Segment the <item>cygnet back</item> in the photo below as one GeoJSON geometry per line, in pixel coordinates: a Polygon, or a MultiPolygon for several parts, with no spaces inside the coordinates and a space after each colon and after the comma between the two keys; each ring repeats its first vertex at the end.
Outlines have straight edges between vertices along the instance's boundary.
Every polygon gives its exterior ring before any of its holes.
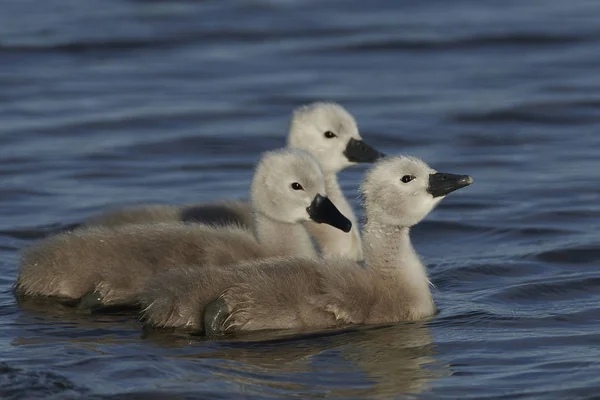
{"type": "Polygon", "coordinates": [[[98,227],[50,237],[23,253],[20,272],[16,285],[18,292],[26,296],[53,296],[78,299],[91,291],[101,305],[131,305],[146,281],[159,271],[183,264],[221,265],[233,262],[284,254],[303,255],[316,255],[309,236],[300,223],[309,220],[332,224],[346,231],[350,230],[351,224],[327,198],[322,173],[315,158],[302,150],[282,149],[264,153],[256,168],[251,189],[251,197],[254,210],[255,236],[247,229],[233,226],[216,228],[198,224],[189,225],[180,223],[145,225],[129,225],[113,229],[98,227]]]}

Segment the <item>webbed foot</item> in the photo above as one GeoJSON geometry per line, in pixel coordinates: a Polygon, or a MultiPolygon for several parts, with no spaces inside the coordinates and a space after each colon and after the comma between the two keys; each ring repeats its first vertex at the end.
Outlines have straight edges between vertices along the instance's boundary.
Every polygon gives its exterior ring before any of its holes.
{"type": "Polygon", "coordinates": [[[95,291],[90,291],[85,294],[81,297],[80,301],[77,307],[78,311],[85,312],[91,312],[95,311],[104,307],[104,305],[102,302],[102,297],[100,293],[94,290],[95,291]]]}
{"type": "Polygon", "coordinates": [[[204,317],[203,315],[206,336],[213,336],[222,334],[223,330],[222,328],[225,321],[230,314],[230,309],[224,299],[218,298],[207,305],[204,310],[204,317]]]}

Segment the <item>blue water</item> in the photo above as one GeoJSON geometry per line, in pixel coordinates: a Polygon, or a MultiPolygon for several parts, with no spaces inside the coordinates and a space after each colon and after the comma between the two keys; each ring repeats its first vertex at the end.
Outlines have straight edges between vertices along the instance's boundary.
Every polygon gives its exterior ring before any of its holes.
{"type": "MultiPolygon", "coordinates": [[[[572,399],[596,396],[600,389],[600,1],[519,0],[393,1],[232,0],[228,1],[92,0],[4,0],[0,6],[0,397],[4,398],[123,398],[124,394],[141,398],[425,398],[429,399],[508,398],[572,399]],[[183,203],[246,196],[254,163],[262,151],[283,145],[292,108],[316,100],[336,100],[356,116],[364,139],[388,153],[405,153],[421,157],[437,170],[473,175],[475,184],[450,196],[413,232],[413,242],[429,269],[440,314],[429,322],[300,335],[288,332],[241,335],[217,341],[182,335],[146,333],[131,315],[82,316],[65,307],[19,308],[10,289],[16,277],[19,251],[60,227],[113,207],[145,203],[183,203]]],[[[342,172],[341,183],[357,209],[356,191],[364,166],[342,172]]]]}

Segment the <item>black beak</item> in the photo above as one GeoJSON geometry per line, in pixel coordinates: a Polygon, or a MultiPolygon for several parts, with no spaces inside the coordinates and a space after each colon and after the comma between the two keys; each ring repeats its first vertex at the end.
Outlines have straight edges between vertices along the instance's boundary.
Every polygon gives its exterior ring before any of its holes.
{"type": "Polygon", "coordinates": [[[350,162],[361,163],[371,163],[375,161],[380,158],[385,157],[385,154],[378,151],[361,140],[350,139],[344,152],[344,154],[350,162]]]}
{"type": "Polygon", "coordinates": [[[346,232],[350,232],[352,225],[351,221],[344,216],[327,197],[317,194],[307,209],[308,214],[312,220],[318,223],[325,223],[346,232]]]}
{"type": "Polygon", "coordinates": [[[456,190],[469,185],[473,182],[473,177],[466,175],[460,175],[445,173],[429,174],[429,182],[427,190],[434,198],[444,196],[456,190]]]}

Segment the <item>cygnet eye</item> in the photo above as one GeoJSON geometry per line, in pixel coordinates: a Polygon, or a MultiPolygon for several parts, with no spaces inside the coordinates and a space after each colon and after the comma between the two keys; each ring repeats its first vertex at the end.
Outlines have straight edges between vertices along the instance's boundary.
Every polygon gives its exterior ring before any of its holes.
{"type": "Polygon", "coordinates": [[[295,182],[291,184],[292,189],[295,190],[304,190],[302,186],[297,182],[295,182]]]}
{"type": "Polygon", "coordinates": [[[336,137],[337,137],[337,135],[331,131],[326,131],[324,134],[325,137],[329,139],[336,137]]]}
{"type": "Polygon", "coordinates": [[[403,183],[407,183],[415,179],[416,177],[412,175],[406,175],[402,177],[401,180],[403,183]]]}

